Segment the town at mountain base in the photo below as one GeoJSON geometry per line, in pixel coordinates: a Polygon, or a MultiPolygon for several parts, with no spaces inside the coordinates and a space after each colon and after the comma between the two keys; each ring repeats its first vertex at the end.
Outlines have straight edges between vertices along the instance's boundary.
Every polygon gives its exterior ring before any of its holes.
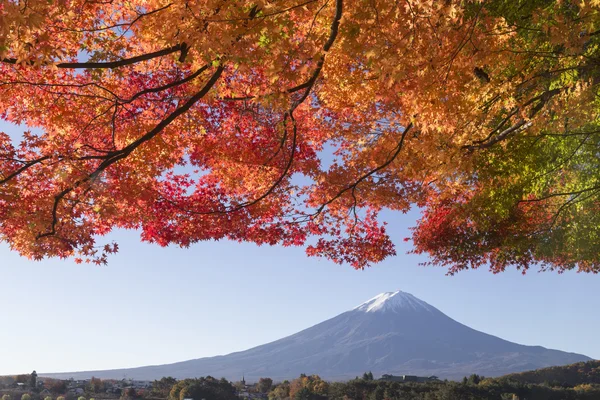
{"type": "Polygon", "coordinates": [[[38,378],[36,373],[14,376],[0,376],[0,395],[2,400],[91,400],[98,398],[109,400],[348,400],[492,400],[600,400],[600,361],[589,361],[558,367],[553,367],[493,378],[473,374],[460,380],[461,382],[405,376],[401,377],[385,375],[378,379],[370,372],[345,382],[329,382],[316,375],[303,374],[290,381],[277,382],[266,376],[254,382],[243,380],[235,382],[211,377],[205,377],[177,380],[171,377],[164,377],[156,381],[112,380],[103,380],[96,378],[85,380],[59,380],[51,378],[38,378]]]}
{"type": "Polygon", "coordinates": [[[474,374],[492,377],[518,372],[591,360],[588,356],[535,346],[527,346],[514,343],[472,329],[450,318],[434,307],[408,293],[397,291],[379,295],[351,310],[288,337],[247,350],[222,356],[203,358],[169,364],[125,369],[41,374],[46,377],[84,379],[93,376],[97,378],[152,380],[167,376],[183,379],[207,375],[237,380],[244,376],[249,380],[257,380],[261,377],[269,377],[277,381],[296,378],[303,373],[317,374],[326,380],[348,380],[369,371],[378,376],[385,375],[437,376],[442,379],[458,379],[474,374]]]}

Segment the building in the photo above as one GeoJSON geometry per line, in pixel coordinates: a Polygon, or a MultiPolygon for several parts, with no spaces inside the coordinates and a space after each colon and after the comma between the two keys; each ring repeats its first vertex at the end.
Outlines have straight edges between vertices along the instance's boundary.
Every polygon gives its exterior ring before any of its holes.
{"type": "Polygon", "coordinates": [[[397,376],[389,374],[384,374],[379,380],[385,381],[404,382],[422,382],[420,383],[426,382],[439,381],[439,378],[437,376],[423,377],[416,376],[410,375],[403,375],[397,376]]]}

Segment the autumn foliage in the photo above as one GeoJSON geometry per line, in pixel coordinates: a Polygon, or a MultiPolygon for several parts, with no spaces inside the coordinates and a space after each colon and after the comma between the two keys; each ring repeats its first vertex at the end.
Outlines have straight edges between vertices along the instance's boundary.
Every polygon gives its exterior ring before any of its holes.
{"type": "Polygon", "coordinates": [[[413,232],[414,252],[430,254],[431,263],[447,266],[450,272],[487,265],[497,273],[511,264],[525,270],[534,264],[554,270],[600,271],[599,134],[600,31],[599,2],[578,0],[458,1],[419,0],[167,1],[92,2],[80,0],[0,0],[0,117],[26,129],[21,138],[0,133],[0,239],[29,258],[62,257],[104,263],[117,244],[102,245],[102,237],[115,228],[138,229],[144,241],[185,246],[204,240],[225,239],[283,246],[306,246],[307,253],[361,268],[395,254],[394,245],[377,215],[385,208],[405,212],[416,205],[424,211],[413,232]]]}

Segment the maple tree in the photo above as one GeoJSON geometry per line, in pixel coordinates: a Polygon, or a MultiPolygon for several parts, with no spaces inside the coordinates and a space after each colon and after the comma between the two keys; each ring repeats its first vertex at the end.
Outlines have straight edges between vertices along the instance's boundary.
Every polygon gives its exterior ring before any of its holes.
{"type": "Polygon", "coordinates": [[[266,244],[306,246],[307,253],[362,268],[396,253],[378,214],[383,208],[405,212],[416,205],[424,211],[413,232],[414,252],[430,254],[431,263],[448,267],[450,272],[487,265],[496,273],[510,265],[525,270],[535,263],[546,269],[600,271],[599,150],[600,5],[597,0],[468,1],[464,0],[362,0],[226,1],[132,0],[125,2],[93,2],[78,0],[0,0],[0,115],[3,120],[29,128],[19,140],[0,133],[0,238],[21,254],[34,259],[59,256],[105,264],[107,255],[118,250],[116,244],[98,245],[97,240],[115,228],[138,229],[144,241],[185,246],[198,241],[223,238],[266,244]]]}
{"type": "Polygon", "coordinates": [[[289,389],[289,398],[319,398],[326,397],[328,394],[329,384],[318,375],[311,375],[301,374],[300,377],[290,382],[289,389]]]}

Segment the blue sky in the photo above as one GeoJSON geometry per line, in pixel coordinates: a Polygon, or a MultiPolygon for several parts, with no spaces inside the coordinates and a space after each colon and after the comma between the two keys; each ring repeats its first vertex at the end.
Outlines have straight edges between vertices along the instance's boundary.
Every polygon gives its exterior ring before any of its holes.
{"type": "MultiPolygon", "coordinates": [[[[0,327],[0,374],[68,371],[117,368],[166,363],[242,350],[289,335],[347,310],[384,291],[402,290],[413,294],[460,322],[482,331],[516,342],[582,353],[600,359],[600,342],[596,339],[600,326],[600,276],[571,273],[564,274],[531,272],[523,277],[517,270],[495,275],[485,270],[463,272],[453,277],[445,276],[445,269],[417,266],[426,258],[406,254],[411,245],[402,241],[419,215],[414,212],[407,214],[387,214],[391,236],[398,246],[398,255],[365,271],[358,271],[323,260],[306,257],[302,248],[261,247],[231,242],[204,242],[187,249],[142,244],[136,231],[115,231],[106,239],[119,241],[121,251],[110,258],[108,266],[77,265],[69,260],[30,261],[9,250],[8,245],[0,242],[0,300],[2,316],[0,327]]],[[[15,128],[0,123],[0,128],[17,135],[15,128]]]]}
{"type": "Polygon", "coordinates": [[[136,232],[114,232],[110,237],[120,243],[121,251],[111,258],[108,266],[77,265],[70,261],[48,260],[37,262],[25,260],[0,243],[2,325],[0,329],[0,374],[30,372],[34,369],[44,372],[102,369],[165,363],[241,350],[283,337],[337,315],[384,291],[402,290],[413,294],[457,320],[474,328],[522,344],[536,344],[600,358],[600,344],[598,340],[600,299],[600,276],[571,273],[561,274],[532,272],[525,276],[515,271],[494,275],[484,270],[463,272],[453,277],[446,276],[443,269],[416,265],[424,258],[403,254],[410,248],[402,240],[417,214],[389,214],[392,235],[399,246],[399,255],[365,271],[357,271],[322,260],[306,257],[300,248],[263,247],[229,242],[204,242],[187,249],[166,248],[140,243],[136,232]]]}

